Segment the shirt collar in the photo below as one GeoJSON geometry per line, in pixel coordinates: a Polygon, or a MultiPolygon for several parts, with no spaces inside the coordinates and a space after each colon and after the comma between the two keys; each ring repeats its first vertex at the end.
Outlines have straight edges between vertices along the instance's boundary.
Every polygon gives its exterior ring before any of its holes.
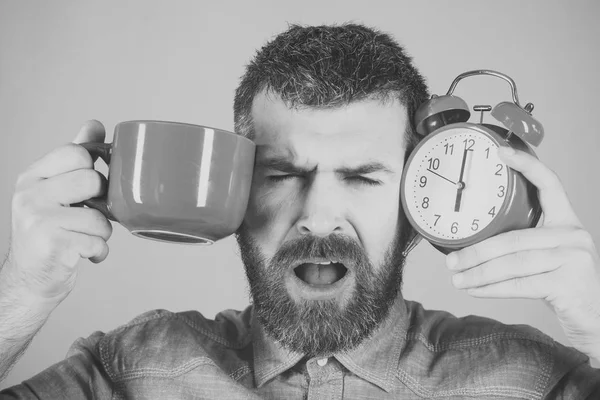
{"type": "Polygon", "coordinates": [[[396,380],[397,368],[401,352],[405,342],[408,315],[406,303],[400,293],[391,308],[388,316],[375,331],[372,335],[355,348],[347,352],[336,354],[335,358],[354,374],[380,387],[389,393],[392,389],[396,380]]]}
{"type": "Polygon", "coordinates": [[[263,327],[258,321],[253,307],[251,321],[251,327],[253,346],[253,353],[254,375],[256,388],[260,388],[263,384],[292,367],[303,358],[303,354],[291,351],[285,348],[266,334],[263,327]]]}
{"type": "MultiPolygon", "coordinates": [[[[350,371],[356,375],[380,387],[388,392],[392,390],[396,377],[396,369],[405,340],[407,317],[407,308],[403,297],[399,294],[387,317],[374,332],[372,335],[351,351],[334,354],[335,358],[350,371]]],[[[257,320],[253,311],[251,324],[254,352],[254,376],[256,387],[260,387],[268,381],[292,367],[303,358],[304,354],[294,352],[285,348],[267,335],[261,325],[257,320]]]]}

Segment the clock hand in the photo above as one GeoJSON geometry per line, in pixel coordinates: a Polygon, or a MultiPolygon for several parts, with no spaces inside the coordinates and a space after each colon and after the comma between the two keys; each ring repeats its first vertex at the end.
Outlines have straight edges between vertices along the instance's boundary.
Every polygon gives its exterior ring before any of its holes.
{"type": "Polygon", "coordinates": [[[459,188],[457,190],[457,194],[455,202],[455,207],[454,211],[457,212],[459,212],[462,199],[462,195],[463,189],[459,184],[459,188]]]}
{"type": "Polygon", "coordinates": [[[438,173],[430,169],[428,169],[426,170],[432,173],[449,182],[455,185],[458,183],[454,182],[438,173]]]}
{"type": "Polygon", "coordinates": [[[454,211],[459,213],[462,199],[462,193],[465,187],[463,180],[467,156],[469,150],[465,148],[463,155],[460,174],[457,185],[457,194],[455,202],[455,207],[454,211]]]}

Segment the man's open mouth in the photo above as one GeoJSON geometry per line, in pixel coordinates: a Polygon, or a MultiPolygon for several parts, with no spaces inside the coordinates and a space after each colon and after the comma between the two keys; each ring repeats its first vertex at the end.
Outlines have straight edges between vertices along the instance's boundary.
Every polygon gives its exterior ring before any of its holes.
{"type": "Polygon", "coordinates": [[[338,281],[344,277],[348,270],[342,263],[327,261],[321,261],[323,262],[307,263],[303,263],[294,268],[294,272],[297,277],[308,284],[317,286],[322,285],[329,285],[338,281]]]}

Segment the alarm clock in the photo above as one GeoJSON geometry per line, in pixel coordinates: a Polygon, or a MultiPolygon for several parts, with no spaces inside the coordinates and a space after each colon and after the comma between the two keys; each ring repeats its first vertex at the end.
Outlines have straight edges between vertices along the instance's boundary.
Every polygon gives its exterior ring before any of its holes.
{"type": "Polygon", "coordinates": [[[446,254],[474,244],[493,236],[508,231],[533,227],[537,224],[541,214],[541,208],[536,187],[519,172],[508,167],[496,154],[499,147],[510,147],[524,151],[537,157],[531,147],[540,145],[544,135],[542,125],[532,117],[533,104],[520,105],[515,82],[505,74],[490,70],[476,70],[463,73],[454,80],[446,95],[438,96],[434,95],[418,108],[414,116],[417,134],[424,136],[406,161],[401,181],[401,203],[407,219],[416,232],[412,247],[423,237],[437,249],[446,254]],[[479,123],[467,122],[471,114],[466,102],[453,94],[458,82],[464,78],[478,75],[486,75],[501,78],[510,84],[512,91],[512,101],[501,102],[494,107],[487,105],[476,105],[472,110],[482,112],[479,123]],[[487,110],[502,126],[482,122],[484,114],[487,110]]]}

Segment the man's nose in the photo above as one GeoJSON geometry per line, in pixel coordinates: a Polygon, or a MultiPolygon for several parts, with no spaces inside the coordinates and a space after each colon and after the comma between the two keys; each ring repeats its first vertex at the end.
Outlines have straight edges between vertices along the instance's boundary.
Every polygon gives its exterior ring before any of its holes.
{"type": "Polygon", "coordinates": [[[343,214],[344,207],[336,193],[335,184],[321,179],[316,178],[311,181],[306,189],[304,194],[301,215],[297,222],[297,229],[301,235],[311,235],[323,237],[327,236],[332,233],[343,233],[343,214]]]}

